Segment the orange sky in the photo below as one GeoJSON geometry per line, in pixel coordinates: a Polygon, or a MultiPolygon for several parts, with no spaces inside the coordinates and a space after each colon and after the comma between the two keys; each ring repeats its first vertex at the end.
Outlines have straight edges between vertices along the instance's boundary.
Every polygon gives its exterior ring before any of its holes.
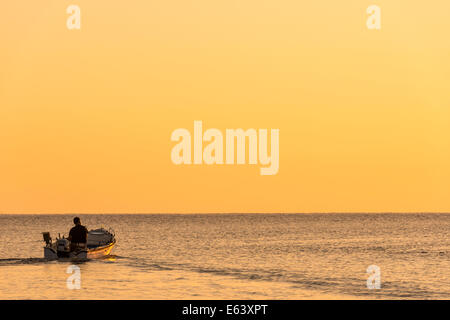
{"type": "Polygon", "coordinates": [[[417,0],[377,1],[220,0],[160,1],[15,0],[0,2],[0,213],[112,212],[377,212],[450,211],[450,2],[446,0],[421,1],[417,0]],[[179,127],[193,130],[193,120],[202,120],[204,128],[280,129],[280,166],[277,176],[260,176],[259,165],[176,166],[171,161],[171,132],[179,127]],[[382,12],[382,27],[380,31],[366,29],[366,8],[372,4],[380,5],[382,12]],[[82,17],[81,30],[68,30],[66,9],[69,4],[79,4],[82,17]]]}

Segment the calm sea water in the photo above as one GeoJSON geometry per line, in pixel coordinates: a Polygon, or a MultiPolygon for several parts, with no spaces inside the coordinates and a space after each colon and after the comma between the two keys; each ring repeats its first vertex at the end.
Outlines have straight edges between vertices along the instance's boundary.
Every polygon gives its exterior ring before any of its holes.
{"type": "Polygon", "coordinates": [[[111,227],[115,230],[118,243],[111,257],[79,263],[81,274],[81,289],[67,289],[66,280],[70,275],[66,273],[70,262],[47,261],[43,259],[43,244],[41,232],[50,231],[53,237],[59,232],[67,234],[72,224],[73,215],[0,215],[0,299],[315,299],[319,298],[332,299],[450,299],[450,214],[234,214],[230,215],[81,215],[82,223],[89,228],[111,227]],[[377,265],[381,271],[381,289],[368,290],[366,282],[368,275],[366,271],[369,265],[377,265]]]}

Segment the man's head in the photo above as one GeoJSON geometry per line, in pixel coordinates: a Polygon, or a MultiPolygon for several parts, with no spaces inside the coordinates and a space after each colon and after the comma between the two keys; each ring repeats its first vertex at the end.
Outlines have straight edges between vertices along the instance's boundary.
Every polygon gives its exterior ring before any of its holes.
{"type": "Polygon", "coordinates": [[[77,225],[81,224],[80,218],[79,217],[75,217],[73,220],[74,224],[77,225]]]}

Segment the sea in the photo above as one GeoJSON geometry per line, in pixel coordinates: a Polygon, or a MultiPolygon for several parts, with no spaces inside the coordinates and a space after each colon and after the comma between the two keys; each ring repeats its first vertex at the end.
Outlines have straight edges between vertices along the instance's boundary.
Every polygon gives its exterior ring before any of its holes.
{"type": "Polygon", "coordinates": [[[450,299],[450,214],[413,213],[403,214],[378,213],[344,214],[337,213],[321,214],[256,214],[69,214],[0,215],[0,299],[227,299],[450,299]],[[68,235],[74,215],[78,215],[89,230],[101,227],[114,229],[117,243],[110,256],[100,259],[79,262],[69,261],[48,261],[43,258],[43,245],[42,232],[50,232],[52,237],[68,235]]]}

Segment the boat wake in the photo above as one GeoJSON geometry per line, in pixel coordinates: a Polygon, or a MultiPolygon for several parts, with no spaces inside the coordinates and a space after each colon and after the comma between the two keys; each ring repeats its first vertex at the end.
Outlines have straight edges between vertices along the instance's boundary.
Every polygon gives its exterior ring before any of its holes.
{"type": "MultiPolygon", "coordinates": [[[[21,265],[25,265],[42,264],[46,263],[65,262],[74,262],[69,258],[62,258],[57,260],[53,260],[45,258],[33,258],[8,258],[0,259],[0,267],[4,266],[21,265]]],[[[101,261],[114,261],[124,258],[119,256],[113,255],[108,255],[102,257],[96,260],[101,261]]],[[[79,262],[91,261],[95,261],[92,259],[84,259],[79,262]]]]}
{"type": "Polygon", "coordinates": [[[0,266],[16,265],[20,265],[35,264],[44,263],[48,262],[48,260],[44,258],[8,258],[4,259],[0,259],[0,266]]]}

